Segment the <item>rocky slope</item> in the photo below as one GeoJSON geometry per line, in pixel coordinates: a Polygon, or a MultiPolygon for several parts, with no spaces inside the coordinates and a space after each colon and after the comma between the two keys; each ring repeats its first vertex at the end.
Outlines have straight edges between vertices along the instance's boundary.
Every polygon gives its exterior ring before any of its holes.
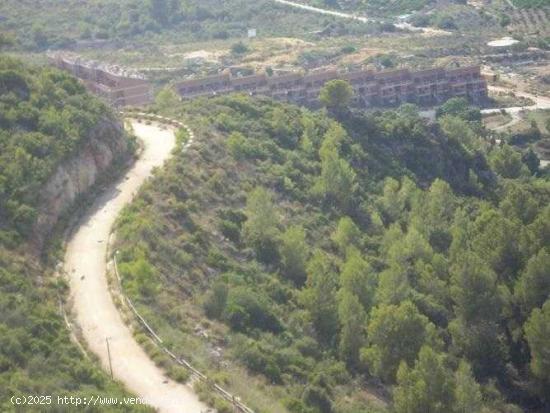
{"type": "Polygon", "coordinates": [[[61,216],[95,185],[114,166],[128,158],[131,153],[129,142],[125,135],[121,123],[113,119],[105,118],[91,130],[88,140],[78,153],[59,164],[55,171],[40,191],[39,200],[38,216],[33,229],[35,243],[41,245],[46,236],[52,231],[61,216]]]}

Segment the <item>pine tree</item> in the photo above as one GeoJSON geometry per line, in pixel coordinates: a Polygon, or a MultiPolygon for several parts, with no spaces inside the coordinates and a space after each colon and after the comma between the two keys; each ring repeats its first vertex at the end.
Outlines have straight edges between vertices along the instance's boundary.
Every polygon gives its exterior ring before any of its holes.
{"type": "Polygon", "coordinates": [[[545,386],[550,386],[550,353],[549,349],[550,337],[550,299],[548,299],[540,310],[539,308],[534,309],[524,327],[526,338],[529,345],[531,356],[531,361],[530,365],[533,375],[545,386]]]}
{"type": "Polygon", "coordinates": [[[477,376],[485,376],[495,374],[503,367],[506,356],[503,350],[503,333],[500,324],[503,301],[498,287],[495,273],[476,255],[472,253],[465,253],[451,269],[451,296],[453,300],[456,317],[449,325],[454,347],[472,363],[477,376]]]}
{"type": "Polygon", "coordinates": [[[516,285],[514,292],[524,314],[529,315],[534,308],[541,307],[550,296],[550,249],[542,249],[529,260],[516,285]]]}
{"type": "Polygon", "coordinates": [[[361,257],[361,253],[356,249],[349,249],[347,258],[342,267],[340,275],[340,284],[342,289],[352,292],[356,295],[364,309],[369,312],[374,303],[374,296],[377,285],[377,278],[368,262],[361,257]]]}
{"type": "Polygon", "coordinates": [[[339,153],[341,144],[346,135],[342,127],[337,124],[333,124],[325,136],[323,143],[319,151],[321,162],[321,175],[318,182],[317,187],[326,198],[332,203],[336,204],[341,210],[345,211],[349,207],[356,185],[356,173],[346,159],[342,158],[339,153]]]}
{"type": "Polygon", "coordinates": [[[436,353],[433,349],[428,346],[423,346],[419,353],[419,357],[415,364],[414,368],[408,367],[406,363],[402,361],[397,374],[397,385],[394,390],[394,408],[396,413],[447,413],[452,412],[453,402],[453,378],[451,373],[444,363],[444,356],[436,353]]]}
{"type": "Polygon", "coordinates": [[[305,232],[302,227],[296,226],[291,226],[281,235],[281,245],[280,249],[282,273],[287,278],[291,280],[297,285],[301,285],[306,281],[306,270],[308,249],[305,232]]]}
{"type": "Polygon", "coordinates": [[[337,277],[327,256],[324,252],[317,250],[307,264],[307,278],[306,287],[303,291],[302,298],[305,306],[309,313],[314,327],[320,341],[326,344],[331,343],[336,335],[338,327],[338,320],[336,296],[337,290],[337,277]]]}
{"type": "Polygon", "coordinates": [[[339,219],[336,229],[331,236],[332,241],[338,246],[338,248],[342,254],[345,254],[349,247],[358,247],[361,240],[361,231],[355,224],[351,218],[346,216],[339,219]]]}
{"type": "Polygon", "coordinates": [[[265,262],[274,262],[278,257],[277,241],[279,234],[278,223],[279,225],[279,217],[272,200],[272,194],[264,188],[258,187],[248,194],[245,212],[247,219],[244,225],[244,234],[246,242],[255,249],[259,259],[265,262]]]}
{"type": "Polygon", "coordinates": [[[371,372],[387,382],[393,382],[401,360],[411,365],[416,358],[419,350],[425,343],[430,341],[434,331],[434,327],[425,316],[420,313],[414,304],[409,301],[405,301],[399,305],[383,305],[374,309],[371,314],[371,319],[368,326],[368,347],[361,350],[361,358],[371,372]]]}
{"type": "Polygon", "coordinates": [[[455,400],[454,411],[456,413],[480,413],[483,407],[480,387],[473,376],[470,365],[466,361],[461,360],[458,368],[455,374],[455,383],[454,396],[455,400]]]}
{"type": "Polygon", "coordinates": [[[341,113],[347,108],[353,96],[353,90],[349,82],[342,80],[331,80],[325,84],[320,93],[320,103],[335,113],[341,113]]]}
{"type": "Polygon", "coordinates": [[[350,291],[342,289],[339,295],[338,313],[340,326],[340,334],[339,351],[341,356],[347,363],[351,367],[357,367],[359,363],[359,353],[361,348],[364,344],[365,336],[365,330],[366,313],[357,296],[350,291]]]}

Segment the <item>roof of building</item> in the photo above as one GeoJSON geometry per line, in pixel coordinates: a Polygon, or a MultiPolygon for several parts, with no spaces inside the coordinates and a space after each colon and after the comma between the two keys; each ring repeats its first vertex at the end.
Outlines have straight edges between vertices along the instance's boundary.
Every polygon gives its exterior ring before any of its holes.
{"type": "Polygon", "coordinates": [[[303,77],[304,81],[308,81],[327,80],[336,79],[338,76],[338,72],[335,70],[332,70],[328,71],[312,72],[307,74],[303,77]]]}
{"type": "Polygon", "coordinates": [[[264,74],[258,74],[254,75],[241,77],[233,77],[231,80],[231,84],[237,86],[260,83],[266,83],[267,81],[267,76],[264,74]]]}
{"type": "Polygon", "coordinates": [[[268,78],[268,83],[271,85],[281,83],[285,83],[291,81],[301,80],[304,76],[300,73],[289,73],[283,75],[273,76],[268,78]]]}
{"type": "Polygon", "coordinates": [[[479,65],[474,65],[472,66],[466,66],[453,68],[449,68],[445,71],[449,74],[465,74],[470,73],[479,74],[481,69],[479,65]]]}
{"type": "Polygon", "coordinates": [[[145,80],[145,77],[135,69],[93,60],[86,59],[74,53],[68,52],[58,52],[54,53],[49,53],[48,58],[58,64],[61,62],[68,65],[77,66],[86,69],[97,70],[101,70],[106,73],[119,77],[139,79],[145,80]]]}
{"type": "Polygon", "coordinates": [[[375,79],[379,79],[406,78],[410,77],[410,73],[408,69],[396,69],[392,70],[376,72],[375,75],[375,79]]]}
{"type": "Polygon", "coordinates": [[[442,67],[438,67],[434,68],[424,69],[412,72],[411,75],[415,78],[426,78],[445,73],[445,69],[442,67]]]}
{"type": "Polygon", "coordinates": [[[375,72],[371,70],[365,70],[363,71],[358,71],[342,73],[341,76],[342,79],[350,81],[352,80],[359,79],[374,78],[375,72]]]}

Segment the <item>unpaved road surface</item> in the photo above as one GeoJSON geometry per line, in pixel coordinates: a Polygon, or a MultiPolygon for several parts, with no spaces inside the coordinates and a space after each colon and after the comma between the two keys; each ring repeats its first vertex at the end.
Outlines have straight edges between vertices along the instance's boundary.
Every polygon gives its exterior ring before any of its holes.
{"type": "MultiPolygon", "coordinates": [[[[533,110],[540,109],[550,109],[550,97],[542,95],[534,95],[529,93],[503,87],[497,86],[493,86],[489,85],[488,87],[489,91],[498,92],[512,93],[519,97],[527,98],[532,100],[536,103],[530,106],[520,107],[523,109],[533,110]]],[[[506,108],[507,110],[516,108],[506,108]]]]}
{"type": "Polygon", "coordinates": [[[514,125],[522,120],[521,114],[527,111],[550,109],[550,98],[542,95],[535,95],[524,92],[518,91],[496,86],[488,86],[489,90],[495,92],[504,92],[506,93],[513,92],[516,96],[530,99],[535,102],[533,105],[529,106],[489,109],[481,110],[482,114],[500,113],[503,110],[513,118],[505,124],[492,129],[496,131],[503,131],[514,125]]]}
{"type": "Polygon", "coordinates": [[[522,120],[521,116],[523,112],[530,110],[528,107],[509,107],[511,108],[486,109],[481,111],[482,114],[497,114],[503,111],[507,114],[511,116],[511,120],[506,123],[502,125],[490,128],[495,131],[504,131],[522,120]]]}
{"type": "MultiPolygon", "coordinates": [[[[278,3],[284,5],[304,10],[320,14],[328,15],[341,18],[355,20],[364,23],[374,22],[374,20],[363,15],[359,15],[321,8],[287,0],[272,0],[278,3]]],[[[415,32],[420,32],[429,35],[452,35],[452,32],[428,27],[424,28],[416,27],[408,23],[402,22],[393,24],[398,28],[415,32]]]]}
{"type": "Polygon", "coordinates": [[[370,21],[367,17],[359,16],[352,14],[330,10],[320,8],[299,3],[293,1],[281,0],[274,0],[275,2],[292,7],[317,13],[322,14],[349,19],[351,19],[366,23],[370,21]]]}
{"type": "Polygon", "coordinates": [[[81,330],[89,349],[98,356],[104,369],[109,373],[109,357],[107,347],[108,340],[114,377],[121,382],[132,392],[160,412],[197,413],[207,411],[208,407],[201,403],[190,387],[175,382],[167,378],[162,370],[153,363],[141,347],[137,344],[128,328],[124,323],[110,295],[106,277],[106,264],[107,242],[112,226],[123,207],[130,202],[138,189],[151,174],[153,168],[162,165],[175,145],[175,138],[173,130],[163,130],[157,126],[132,122],[135,133],[144,143],[144,150],[141,156],[123,178],[111,185],[100,198],[96,200],[68,242],[65,258],[65,269],[70,278],[72,311],[81,330]]]}
{"type": "MultiPolygon", "coordinates": [[[[533,105],[529,106],[481,109],[481,114],[490,114],[499,113],[504,110],[508,114],[512,116],[512,121],[511,121],[505,125],[497,127],[499,130],[504,129],[512,125],[521,120],[521,113],[527,111],[532,111],[542,109],[550,109],[550,97],[542,95],[535,95],[502,87],[489,85],[488,87],[489,91],[496,92],[514,93],[517,96],[531,99],[535,102],[533,105]]],[[[430,109],[429,110],[421,111],[420,115],[433,121],[436,119],[436,109],[430,109]]]]}

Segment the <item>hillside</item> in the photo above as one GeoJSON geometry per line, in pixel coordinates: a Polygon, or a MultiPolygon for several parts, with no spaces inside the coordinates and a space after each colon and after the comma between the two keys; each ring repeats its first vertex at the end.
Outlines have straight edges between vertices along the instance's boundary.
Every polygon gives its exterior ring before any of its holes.
{"type": "MultiPolygon", "coordinates": [[[[64,279],[54,277],[50,260],[42,260],[36,256],[41,252],[39,240],[50,235],[56,220],[71,208],[73,202],[119,162],[130,154],[131,145],[119,127],[115,127],[115,119],[103,104],[86,93],[76,80],[54,70],[27,67],[20,62],[0,56],[0,314],[0,410],[8,412],[30,409],[29,405],[17,408],[9,401],[12,396],[49,395],[53,397],[47,405],[57,406],[57,396],[89,397],[95,395],[102,397],[120,397],[126,394],[119,385],[111,381],[73,342],[60,309],[68,293],[64,279]],[[88,158],[101,154],[108,158],[80,163],[81,157],[88,158]],[[52,183],[63,177],[62,189],[52,183]],[[69,193],[65,190],[72,185],[77,186],[69,193]],[[71,165],[77,169],[78,176],[74,175],[71,165]]],[[[112,407],[116,411],[147,411],[129,406],[112,407]]],[[[57,240],[49,236],[48,250],[55,252],[57,240]]],[[[101,411],[90,406],[86,411],[101,411]]]]}
{"type": "Polygon", "coordinates": [[[93,184],[98,177],[113,161],[126,156],[131,148],[123,137],[121,126],[104,104],[88,95],[76,79],[53,69],[33,69],[25,67],[21,62],[0,56],[0,239],[8,245],[14,246],[32,235],[41,237],[52,229],[55,221],[68,205],[93,184]]]}
{"type": "Polygon", "coordinates": [[[260,36],[271,36],[275,35],[292,36],[319,29],[321,25],[317,16],[280,6],[268,0],[255,1],[237,0],[226,1],[218,0],[169,1],[165,0],[101,0],[90,2],[84,2],[75,0],[53,1],[33,1],[7,0],[0,3],[0,30],[16,34],[19,45],[26,50],[41,50],[72,47],[76,45],[98,47],[126,44],[130,40],[132,46],[158,42],[163,39],[177,42],[234,38],[245,38],[249,28],[257,28],[260,36]]]}
{"type": "Polygon", "coordinates": [[[339,10],[366,16],[371,17],[385,17],[402,15],[414,12],[424,8],[427,4],[434,5],[437,3],[432,0],[397,0],[390,2],[379,0],[299,0],[294,3],[301,3],[310,6],[333,10],[339,10]]]}
{"type": "Polygon", "coordinates": [[[548,296],[550,186],[547,180],[535,178],[514,149],[490,147],[474,112],[452,113],[447,105],[436,125],[425,124],[410,105],[394,111],[367,114],[342,112],[336,117],[262,99],[234,96],[194,102],[171,110],[171,115],[184,114],[199,139],[186,154],[178,154],[120,217],[117,227],[118,262],[124,288],[168,346],[236,394],[251,407],[262,412],[466,412],[516,412],[549,408],[545,393],[548,359],[543,349],[548,332],[543,323],[550,318],[548,296]]]}

